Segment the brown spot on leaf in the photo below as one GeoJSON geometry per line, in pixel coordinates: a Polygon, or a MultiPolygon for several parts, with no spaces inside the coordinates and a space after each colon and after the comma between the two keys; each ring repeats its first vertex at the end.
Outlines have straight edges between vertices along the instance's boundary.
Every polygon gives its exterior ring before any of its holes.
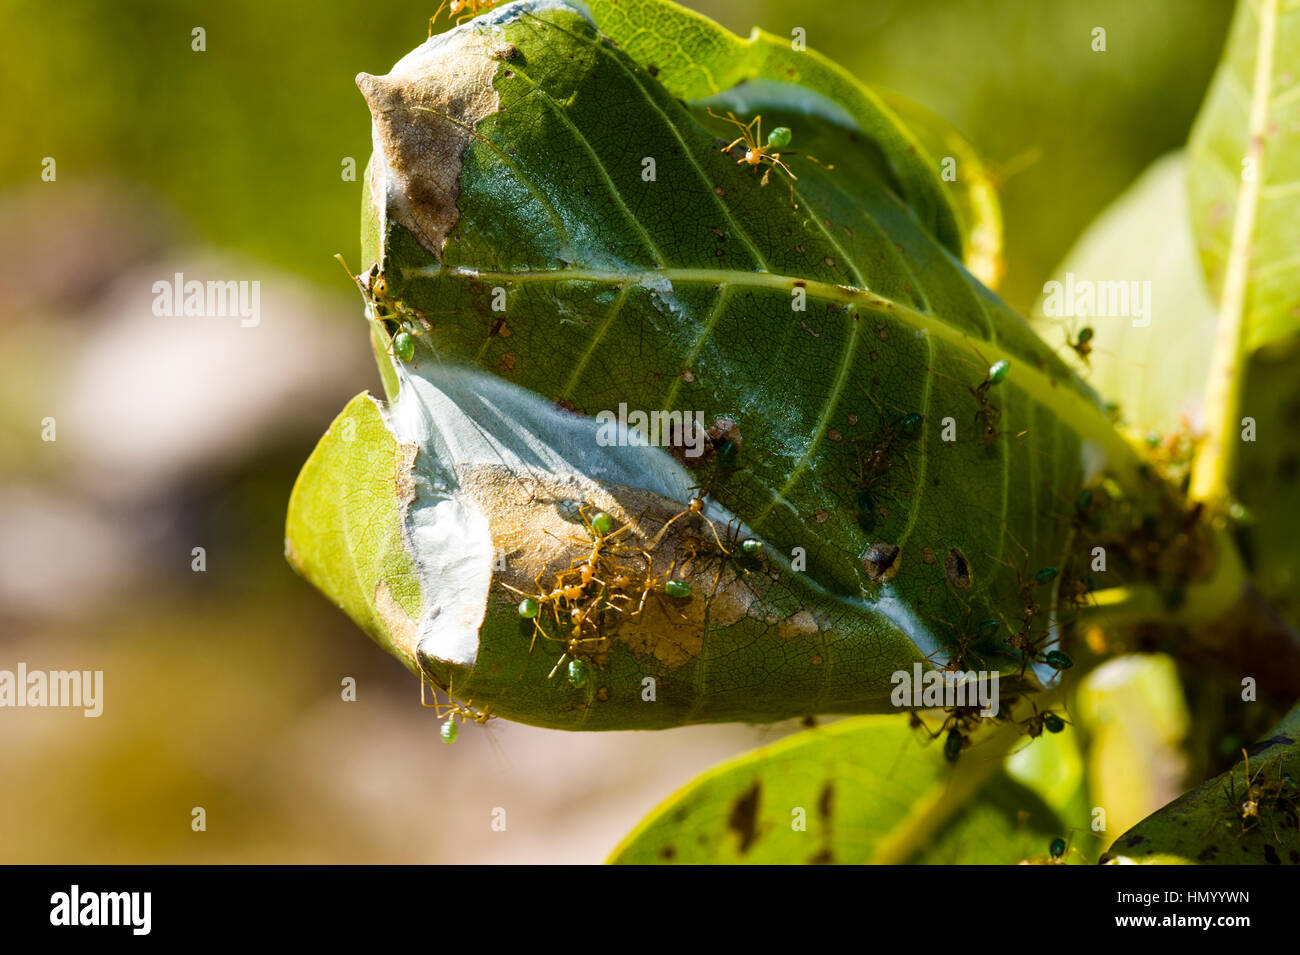
{"type": "Polygon", "coordinates": [[[749,851],[757,837],[757,827],[758,813],[761,795],[761,783],[755,782],[751,788],[734,802],[728,818],[728,828],[739,835],[739,853],[743,855],[749,851]]]}
{"type": "Polygon", "coordinates": [[[415,498],[415,484],[413,476],[414,464],[419,451],[419,446],[414,443],[406,443],[398,446],[396,451],[395,486],[401,517],[404,523],[406,508],[415,498]]]}
{"type": "Polygon", "coordinates": [[[901,562],[900,557],[900,547],[887,543],[879,542],[871,545],[867,550],[862,560],[862,565],[870,580],[874,582],[884,582],[893,578],[897,573],[901,562]]]}
{"type": "Polygon", "coordinates": [[[457,204],[464,152],[479,121],[499,110],[499,98],[493,82],[498,63],[482,55],[481,42],[466,36],[434,47],[422,46],[406,56],[385,77],[361,73],[355,79],[371,111],[377,152],[371,166],[370,193],[383,220],[390,219],[409,229],[426,249],[441,261],[443,245],[459,219],[457,204]]]}
{"type": "Polygon", "coordinates": [[[793,614],[781,623],[778,629],[779,636],[786,639],[803,636],[810,636],[820,631],[813,614],[806,610],[800,610],[793,614]]]}
{"type": "Polygon", "coordinates": [[[820,818],[824,824],[829,825],[833,814],[834,796],[834,783],[829,781],[823,785],[818,802],[818,810],[820,818]]]}
{"type": "Polygon", "coordinates": [[[945,570],[949,583],[958,590],[969,590],[972,585],[972,581],[969,564],[961,551],[956,548],[951,548],[945,560],[945,570]]]}

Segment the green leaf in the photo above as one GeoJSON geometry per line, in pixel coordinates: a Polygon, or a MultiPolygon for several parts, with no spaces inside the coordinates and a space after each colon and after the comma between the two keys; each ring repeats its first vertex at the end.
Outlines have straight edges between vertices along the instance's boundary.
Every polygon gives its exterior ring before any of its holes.
{"type": "Polygon", "coordinates": [[[1196,255],[1187,195],[1186,163],[1181,153],[1171,154],[1154,163],[1090,225],[1049,278],[1061,289],[1058,301],[1051,285],[1036,305],[1032,321],[1041,336],[1057,348],[1103,397],[1117,404],[1123,422],[1140,434],[1173,432],[1198,417],[1208,369],[1216,317],[1196,255]],[[1109,288],[1111,283],[1148,283],[1149,296],[1140,291],[1131,299],[1145,315],[1079,315],[1065,289],[1109,288]],[[1084,329],[1092,329],[1091,353],[1082,358],[1068,347],[1084,329]]]}
{"type": "MultiPolygon", "coordinates": [[[[899,200],[895,167],[875,141],[814,111],[794,112],[747,90],[767,129],[789,126],[795,142],[783,155],[797,184],[776,169],[770,182],[720,149],[737,129],[707,109],[688,108],[576,10],[556,3],[508,7],[422,44],[384,77],[358,77],[376,124],[362,267],[382,365],[392,363],[383,338],[401,328],[417,336],[414,362],[400,365],[387,442],[416,451],[398,482],[416,487],[401,530],[424,597],[415,641],[422,670],[435,682],[513,719],[572,728],[654,727],[709,720],[771,720],[808,713],[888,711],[891,673],[923,660],[1002,670],[1035,686],[1056,676],[1042,661],[1026,668],[1005,641],[1026,619],[1041,647],[1056,640],[1060,586],[1077,584],[1075,500],[1080,487],[1106,469],[1123,485],[1144,488],[1139,458],[1112,427],[1093,395],[1012,311],[975,280],[899,200]],[[644,553],[639,580],[656,592],[644,617],[623,606],[568,648],[554,608],[580,609],[552,598],[543,634],[516,609],[525,594],[541,601],[583,558],[583,506],[606,509],[644,553]],[[684,447],[603,446],[605,419],[623,411],[680,413],[714,431],[702,457],[688,458],[684,447]],[[551,675],[573,653],[592,664],[594,678],[574,687],[551,675]],[[763,542],[762,566],[738,566],[734,545],[747,535],[763,542]],[[693,585],[690,598],[659,595],[668,571],[693,585]],[[685,506],[707,490],[703,517],[685,506]]],[[[338,473],[339,488],[363,480],[338,473]]]]}
{"type": "Polygon", "coordinates": [[[1090,806],[1104,807],[1106,832],[1118,834],[1125,831],[1169,801],[1184,776],[1190,715],[1175,660],[1167,655],[1155,654],[1128,654],[1112,659],[1082,680],[1070,713],[1086,742],[1090,806]]]}
{"type": "Polygon", "coordinates": [[[415,671],[415,622],[420,616],[421,598],[414,566],[402,540],[401,519],[403,496],[399,480],[402,457],[373,398],[364,393],[355,397],[331,425],[302,469],[291,494],[286,525],[286,557],[295,570],[326,594],[378,643],[415,671]]]}
{"type": "Polygon", "coordinates": [[[1300,864],[1300,707],[1286,716],[1266,737],[1247,750],[1247,757],[1226,773],[1204,783],[1156,812],[1119,838],[1101,861],[1165,864],[1300,864]],[[1253,815],[1245,804],[1254,800],[1253,815]]]}
{"type": "Polygon", "coordinates": [[[1296,251],[1300,246],[1300,79],[1295,70],[1300,58],[1300,7],[1282,0],[1242,0],[1238,5],[1224,55],[1192,133],[1189,148],[1189,184],[1201,257],[1212,292],[1225,310],[1224,323],[1242,323],[1242,345],[1248,351],[1290,340],[1300,331],[1300,260],[1296,251]]]}
{"type": "Polygon", "coordinates": [[[888,165],[890,185],[913,211],[922,226],[954,255],[962,257],[963,239],[959,223],[939,176],[938,163],[875,93],[837,64],[814,51],[796,48],[793,38],[777,37],[755,28],[747,39],[735,36],[699,14],[666,0],[592,0],[588,5],[596,26],[639,66],[648,71],[675,98],[691,102],[708,100],[722,93],[734,98],[732,108],[751,113],[774,101],[784,101],[788,111],[794,107],[850,122],[879,149],[888,165]],[[813,97],[822,97],[839,109],[819,105],[813,97]]]}
{"type": "Polygon", "coordinates": [[[867,716],[805,731],[712,769],[659,805],[613,853],[610,862],[634,864],[656,863],[785,864],[792,862],[853,864],[878,863],[1013,864],[1021,860],[1046,861],[1051,840],[1067,837],[1067,825],[1039,796],[1001,771],[1000,757],[973,746],[954,767],[943,761],[941,741],[930,742],[902,718],[867,716]]]}

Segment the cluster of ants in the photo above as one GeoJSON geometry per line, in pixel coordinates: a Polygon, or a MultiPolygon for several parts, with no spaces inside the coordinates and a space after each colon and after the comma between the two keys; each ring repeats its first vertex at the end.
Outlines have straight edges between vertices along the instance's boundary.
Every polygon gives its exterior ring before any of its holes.
{"type": "Polygon", "coordinates": [[[693,587],[686,577],[693,576],[703,560],[717,560],[718,568],[708,600],[715,594],[728,563],[757,560],[763,553],[763,544],[755,539],[739,540],[739,530],[730,530],[724,538],[704,512],[704,496],[692,496],[687,506],[667,520],[652,539],[640,545],[627,536],[636,526],[633,521],[616,528],[612,516],[588,503],[578,510],[587,538],[572,536],[562,543],[581,550],[566,569],[553,573],[550,585],[543,584],[544,571],[535,578],[535,591],[527,592],[506,584],[502,584],[522,598],[517,608],[519,617],[532,622],[530,653],[538,638],[563,645],[563,652],[548,676],[553,677],[567,661],[567,678],[576,688],[587,684],[591,663],[606,660],[611,644],[611,633],[622,619],[632,619],[644,613],[651,598],[686,621],[680,605],[693,597],[693,587]],[[668,568],[656,574],[653,554],[674,523],[695,516],[712,537],[689,537],[668,568]]]}
{"type": "MultiPolygon", "coordinates": [[[[704,513],[705,501],[703,495],[691,497],[689,503],[664,523],[653,538],[641,545],[627,536],[636,528],[636,521],[616,527],[612,516],[588,503],[577,510],[587,537],[570,536],[561,544],[581,550],[567,568],[553,573],[549,585],[544,583],[545,569],[535,578],[532,592],[501,584],[522,598],[516,608],[520,619],[531,623],[530,655],[538,639],[562,645],[562,653],[547,677],[553,678],[567,662],[566,678],[577,689],[589,683],[592,665],[606,661],[618,623],[643,615],[652,598],[683,621],[689,619],[680,610],[695,594],[687,578],[696,574],[704,561],[713,560],[719,565],[706,601],[714,595],[728,566],[743,574],[761,567],[764,545],[755,538],[740,538],[739,528],[729,528],[724,536],[704,513]],[[676,521],[697,517],[712,539],[697,535],[686,539],[668,568],[656,574],[653,554],[676,521]]],[[[471,700],[461,704],[449,688],[447,702],[425,703],[424,679],[421,681],[421,704],[435,709],[437,717],[444,720],[441,732],[444,743],[455,742],[462,722],[484,724],[493,718],[488,707],[476,709],[471,700]]]]}
{"type": "MultiPolygon", "coordinates": [[[[1072,668],[1073,660],[1060,646],[1061,620],[1053,621],[1041,602],[1040,591],[1057,581],[1068,603],[1086,601],[1092,583],[1081,577],[1068,589],[1058,567],[1048,566],[1031,573],[1027,570],[1029,553],[1008,530],[1008,536],[1024,554],[1024,567],[991,554],[986,556],[1015,573],[1015,596],[1019,609],[1012,620],[999,613],[972,626],[974,608],[960,594],[972,587],[971,569],[962,552],[952,547],[943,563],[950,594],[967,608],[964,626],[957,627],[941,619],[932,617],[952,631],[955,639],[930,655],[932,662],[939,653],[948,657],[940,669],[954,673],[969,671],[976,662],[982,670],[989,666],[973,645],[985,645],[1001,631],[1003,647],[1020,659],[1016,680],[1020,682],[1031,664],[1043,663],[1058,673],[1072,668]]],[[[915,713],[912,717],[913,728],[924,728],[932,740],[944,736],[944,756],[954,763],[969,744],[972,733],[984,719],[978,706],[958,706],[947,711],[947,717],[938,732],[930,731],[915,713]]],[[[1021,722],[1029,739],[1036,739],[1044,732],[1060,733],[1069,722],[1052,711],[1039,712],[1034,706],[1034,715],[1021,722]]],[[[927,549],[925,562],[938,564],[938,558],[927,549]]],[[[1078,505],[1091,501],[1090,492],[1080,495],[1078,505]]]]}

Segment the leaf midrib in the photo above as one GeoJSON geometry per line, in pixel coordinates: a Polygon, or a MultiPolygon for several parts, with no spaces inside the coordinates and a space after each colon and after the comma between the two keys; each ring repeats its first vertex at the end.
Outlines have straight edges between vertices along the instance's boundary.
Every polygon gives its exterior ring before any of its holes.
{"type": "Polygon", "coordinates": [[[872,291],[781,273],[678,267],[646,271],[627,271],[574,267],[551,270],[495,271],[453,266],[433,265],[404,268],[404,279],[450,277],[472,281],[510,284],[572,282],[617,286],[638,285],[650,288],[662,287],[665,280],[674,285],[723,285],[735,288],[788,293],[801,285],[812,299],[889,315],[913,328],[920,335],[932,336],[962,351],[977,362],[1011,361],[1015,385],[1035,402],[1055,413],[1056,417],[1083,438],[1096,442],[1107,452],[1108,463],[1121,485],[1138,486],[1143,459],[1136,449],[1114,427],[1098,405],[1075,388],[1071,381],[1050,377],[1019,354],[1009,351],[997,341],[974,339],[930,312],[923,312],[872,291]]]}
{"type": "Polygon", "coordinates": [[[1234,476],[1237,444],[1231,437],[1237,425],[1244,376],[1240,374],[1249,328],[1245,317],[1260,192],[1263,177],[1262,162],[1270,111],[1270,101],[1282,0],[1260,0],[1259,7],[1246,3],[1257,22],[1256,57],[1247,127],[1247,156],[1255,165],[1255,176],[1241,176],[1233,210],[1233,221],[1217,317],[1217,325],[1205,395],[1205,408],[1219,410],[1219,414],[1210,418],[1209,432],[1194,464],[1191,493],[1194,499],[1225,505],[1231,494],[1229,485],[1234,476]]]}

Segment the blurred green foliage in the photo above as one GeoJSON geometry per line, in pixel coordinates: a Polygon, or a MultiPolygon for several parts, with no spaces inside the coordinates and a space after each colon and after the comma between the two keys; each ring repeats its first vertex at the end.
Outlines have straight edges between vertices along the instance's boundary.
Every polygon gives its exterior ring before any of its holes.
{"type": "MultiPolygon", "coordinates": [[[[17,0],[0,10],[0,93],[10,146],[0,154],[0,188],[38,180],[41,156],[56,156],[62,177],[106,175],[149,185],[215,245],[235,248],[327,283],[338,282],[332,252],[351,252],[360,184],[341,178],[344,157],[356,158],[359,175],[370,149],[368,116],[352,79],[358,71],[382,72],[424,36],[433,7],[396,0],[267,3],[140,0],[121,5],[85,0],[17,0]],[[191,51],[191,29],[205,28],[207,52],[191,51]]],[[[785,0],[701,0],[691,5],[743,35],[756,23],[779,36],[803,26],[809,44],[866,80],[903,93],[954,123],[994,165],[1007,169],[1005,201],[1009,265],[1004,296],[1024,311],[1032,304],[1044,277],[1087,222],[1157,155],[1182,144],[1217,59],[1231,11],[1230,0],[1095,0],[1051,4],[1025,0],[890,0],[812,5],[785,0]],[[1106,29],[1107,52],[1093,52],[1091,30],[1106,29]]]]}

